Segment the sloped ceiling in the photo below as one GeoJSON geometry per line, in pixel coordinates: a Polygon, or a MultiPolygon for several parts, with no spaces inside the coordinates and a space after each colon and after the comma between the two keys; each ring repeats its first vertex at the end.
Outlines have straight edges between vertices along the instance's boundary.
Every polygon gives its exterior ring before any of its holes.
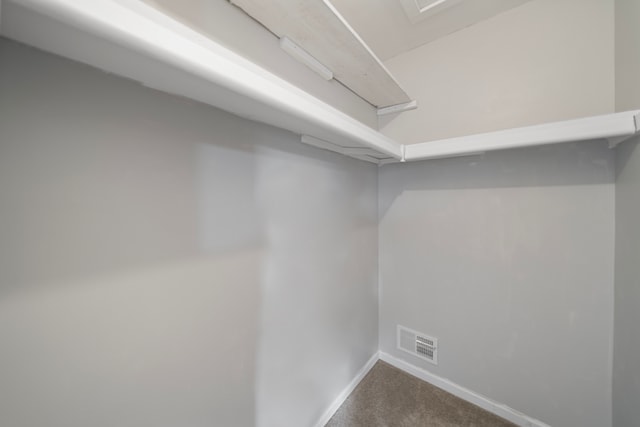
{"type": "Polygon", "coordinates": [[[412,24],[403,7],[400,0],[329,0],[376,54],[383,61],[427,43],[521,5],[531,0],[463,0],[453,6],[416,23],[412,24]]]}

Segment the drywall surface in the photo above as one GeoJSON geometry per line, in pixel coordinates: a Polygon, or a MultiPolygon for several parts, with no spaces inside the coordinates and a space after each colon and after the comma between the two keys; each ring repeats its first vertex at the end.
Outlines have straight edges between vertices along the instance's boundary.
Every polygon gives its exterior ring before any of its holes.
{"type": "MultiPolygon", "coordinates": [[[[616,156],[616,230],[614,354],[613,365],[613,427],[630,427],[640,425],[640,358],[640,336],[637,331],[640,320],[640,230],[637,223],[640,216],[640,140],[636,138],[618,146],[616,156]]],[[[640,31],[637,24],[640,17],[640,3],[634,0],[615,0],[616,40],[616,110],[621,111],[640,107],[640,86],[637,79],[640,74],[640,31]]]]}
{"type": "MultiPolygon", "coordinates": [[[[350,0],[331,0],[332,4],[337,8],[342,15],[367,43],[380,59],[387,60],[400,54],[475,24],[512,8],[517,7],[529,0],[489,0],[461,2],[439,13],[432,14],[427,18],[412,23],[403,5],[403,1],[375,0],[368,0],[363,8],[363,3],[350,0]]],[[[416,2],[411,9],[417,13],[420,5],[429,4],[424,2],[420,3],[416,2]]]]}
{"type": "Polygon", "coordinates": [[[640,364],[640,337],[638,333],[638,326],[640,320],[640,229],[637,223],[640,216],[640,157],[639,140],[637,138],[618,146],[616,159],[617,173],[616,191],[615,308],[613,382],[613,426],[618,427],[632,427],[640,424],[640,364]]]}
{"type": "Polygon", "coordinates": [[[638,332],[640,321],[640,228],[637,223],[640,216],[640,157],[639,138],[623,143],[617,148],[616,219],[615,308],[613,380],[613,426],[618,427],[630,427],[640,425],[640,359],[640,336],[638,332]]]}
{"type": "Polygon", "coordinates": [[[640,3],[636,0],[615,0],[615,63],[616,95],[615,102],[617,111],[623,111],[635,109],[640,107],[640,85],[637,80],[640,73],[640,31],[638,24],[640,20],[640,3]]]}
{"type": "Polygon", "coordinates": [[[566,427],[605,427],[611,425],[611,353],[613,318],[614,182],[614,153],[602,142],[585,142],[496,152],[487,155],[383,166],[379,173],[380,346],[381,350],[548,424],[566,427]],[[396,348],[396,325],[402,325],[440,339],[437,367],[396,348]]]}
{"type": "Polygon", "coordinates": [[[279,47],[279,39],[273,34],[246,14],[240,9],[226,1],[190,0],[177,2],[172,0],[143,0],[204,34],[257,64],[367,125],[377,129],[376,109],[335,80],[327,81],[304,65],[291,57],[279,47]]]}
{"type": "Polygon", "coordinates": [[[419,108],[393,117],[382,117],[379,123],[383,133],[404,143],[413,143],[613,112],[614,108],[614,0],[536,0],[393,58],[385,64],[411,97],[418,100],[419,108]]]}
{"type": "Polygon", "coordinates": [[[377,350],[377,214],[376,166],[298,144],[296,135],[242,119],[200,104],[166,95],[72,62],[0,38],[0,361],[0,426],[137,426],[311,426],[377,350]]]}

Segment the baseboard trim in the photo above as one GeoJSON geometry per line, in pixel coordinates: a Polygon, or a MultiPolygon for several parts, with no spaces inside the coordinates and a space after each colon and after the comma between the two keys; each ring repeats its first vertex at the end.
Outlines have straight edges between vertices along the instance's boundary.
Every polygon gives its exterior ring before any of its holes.
{"type": "Polygon", "coordinates": [[[314,427],[324,427],[331,418],[353,391],[380,358],[377,351],[366,363],[360,370],[353,379],[337,397],[327,409],[316,423],[314,427]]]}
{"type": "Polygon", "coordinates": [[[407,373],[432,384],[458,397],[516,424],[522,427],[550,427],[548,424],[530,417],[503,404],[499,403],[459,385],[447,379],[438,376],[424,369],[415,366],[405,361],[380,351],[379,356],[381,360],[407,373]]]}

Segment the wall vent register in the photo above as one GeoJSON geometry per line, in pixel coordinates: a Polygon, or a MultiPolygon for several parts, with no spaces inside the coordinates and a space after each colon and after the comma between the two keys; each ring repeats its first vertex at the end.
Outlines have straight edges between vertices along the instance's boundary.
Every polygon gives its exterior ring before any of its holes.
{"type": "Polygon", "coordinates": [[[437,365],[438,361],[437,355],[438,339],[405,327],[398,325],[397,330],[397,348],[422,359],[434,364],[437,365]]]}

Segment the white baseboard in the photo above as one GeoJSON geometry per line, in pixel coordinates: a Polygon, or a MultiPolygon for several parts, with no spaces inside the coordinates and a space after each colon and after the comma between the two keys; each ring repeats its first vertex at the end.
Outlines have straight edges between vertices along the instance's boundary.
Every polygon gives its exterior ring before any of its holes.
{"type": "Polygon", "coordinates": [[[340,407],[366,375],[373,367],[379,359],[379,354],[377,351],[366,363],[347,386],[337,397],[323,414],[317,422],[316,421],[315,427],[324,427],[330,419],[340,407]]]}
{"type": "Polygon", "coordinates": [[[407,373],[432,384],[456,396],[492,413],[516,424],[522,427],[550,427],[549,425],[540,421],[525,415],[503,404],[494,401],[457,384],[447,379],[438,376],[432,373],[386,353],[380,351],[379,356],[381,360],[407,373]]]}

